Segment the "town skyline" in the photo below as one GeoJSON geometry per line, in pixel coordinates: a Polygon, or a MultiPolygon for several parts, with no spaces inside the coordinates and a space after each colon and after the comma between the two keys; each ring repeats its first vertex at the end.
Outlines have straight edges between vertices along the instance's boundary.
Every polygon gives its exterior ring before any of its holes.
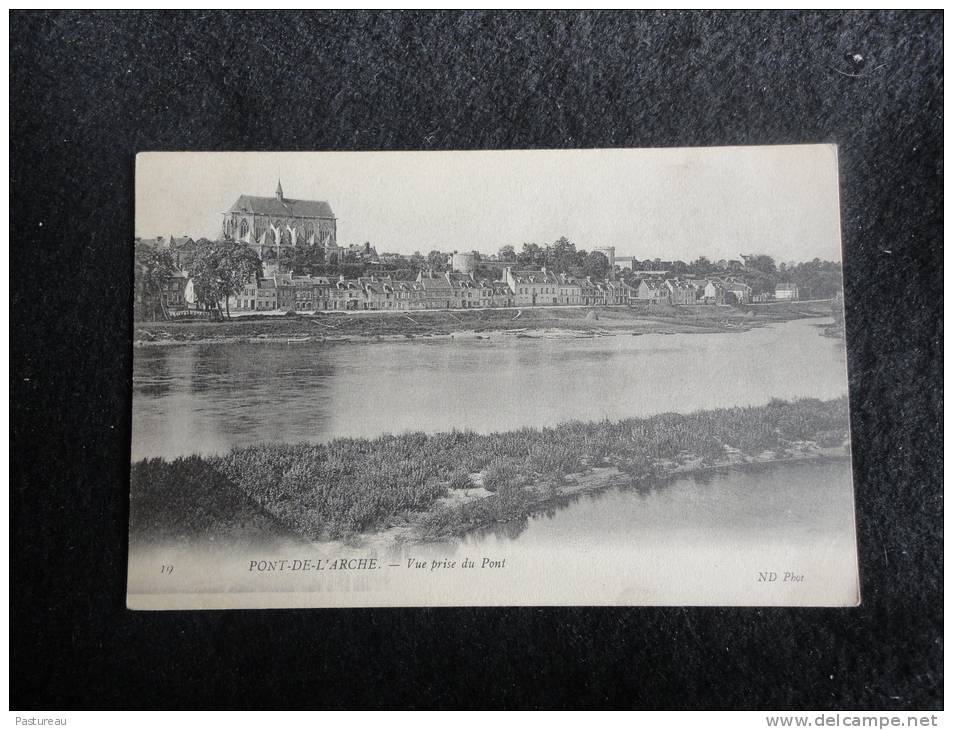
{"type": "Polygon", "coordinates": [[[474,250],[490,256],[507,244],[519,252],[524,243],[549,244],[564,236],[582,250],[614,247],[616,256],[650,260],[739,259],[742,254],[760,253],[779,261],[841,260],[840,235],[836,182],[836,147],[815,145],[773,147],[479,152],[311,153],[144,153],[137,156],[136,237],[186,235],[195,239],[221,237],[222,215],[240,195],[274,196],[279,176],[287,199],[328,201],[338,221],[338,245],[371,243],[378,251],[404,254],[474,250]]]}

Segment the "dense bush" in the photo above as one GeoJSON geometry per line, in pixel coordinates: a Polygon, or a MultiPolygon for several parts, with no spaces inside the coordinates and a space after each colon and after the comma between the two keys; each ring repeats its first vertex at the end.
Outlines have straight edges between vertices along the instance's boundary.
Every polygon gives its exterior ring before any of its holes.
{"type": "Polygon", "coordinates": [[[485,488],[492,492],[496,492],[503,488],[508,486],[513,483],[516,477],[515,465],[509,459],[503,458],[498,458],[490,461],[483,473],[483,483],[485,488]]]}
{"type": "Polygon", "coordinates": [[[417,511],[425,509],[447,491],[440,479],[445,472],[434,458],[415,458],[414,444],[422,443],[416,434],[407,439],[385,436],[375,440],[337,440],[326,445],[269,445],[236,449],[222,457],[210,459],[210,463],[246,494],[310,539],[338,538],[378,526],[385,520],[405,510],[417,511]]]}
{"type": "Polygon", "coordinates": [[[456,469],[450,476],[448,482],[449,489],[466,489],[472,486],[470,475],[468,471],[464,469],[456,469]]]}
{"type": "Polygon", "coordinates": [[[250,505],[308,539],[338,538],[388,525],[410,514],[429,511],[422,529],[428,534],[453,534],[469,526],[524,516],[530,499],[526,485],[552,484],[592,467],[611,464],[636,477],[651,474],[664,461],[674,461],[690,454],[711,463],[724,457],[726,445],[754,455],[765,450],[783,451],[795,441],[814,440],[838,446],[848,435],[846,397],[824,402],[812,399],[789,402],[775,400],[764,406],[702,411],[685,415],[666,413],[649,418],[588,423],[572,422],[553,427],[482,435],[467,431],[386,435],[373,439],[339,439],[326,444],[277,444],[239,448],[217,458],[138,462],[133,468],[133,529],[154,529],[179,515],[184,529],[230,519],[226,505],[237,489],[250,505]],[[491,497],[433,511],[435,501],[452,490],[471,486],[469,472],[479,472],[491,497]]]}
{"type": "Polygon", "coordinates": [[[200,456],[190,456],[168,462],[162,459],[143,460],[132,465],[130,480],[130,536],[133,541],[207,539],[226,536],[235,537],[240,534],[248,537],[264,534],[289,534],[293,531],[260,505],[238,492],[230,481],[200,456]]]}

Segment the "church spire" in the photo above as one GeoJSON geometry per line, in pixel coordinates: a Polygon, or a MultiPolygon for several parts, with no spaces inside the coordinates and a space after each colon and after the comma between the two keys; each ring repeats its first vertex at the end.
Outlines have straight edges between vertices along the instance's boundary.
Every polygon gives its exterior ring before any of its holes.
{"type": "Polygon", "coordinates": [[[278,201],[283,201],[283,192],[279,176],[276,192],[276,197],[278,201]]]}

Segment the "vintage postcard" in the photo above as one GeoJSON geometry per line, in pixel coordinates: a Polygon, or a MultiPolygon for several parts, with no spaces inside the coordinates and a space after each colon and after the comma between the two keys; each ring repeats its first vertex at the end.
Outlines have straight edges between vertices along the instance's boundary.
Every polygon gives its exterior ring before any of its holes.
{"type": "Polygon", "coordinates": [[[837,152],[831,145],[732,148],[333,153],[142,153],[136,163],[134,334],[128,604],[132,609],[552,605],[853,606],[859,601],[843,307],[837,152]]]}

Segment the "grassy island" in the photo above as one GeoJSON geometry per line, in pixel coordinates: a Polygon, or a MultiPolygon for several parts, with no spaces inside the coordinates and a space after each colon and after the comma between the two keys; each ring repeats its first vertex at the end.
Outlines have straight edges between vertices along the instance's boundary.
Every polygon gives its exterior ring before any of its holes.
{"type": "Polygon", "coordinates": [[[773,401],[761,407],[739,407],[610,422],[571,422],[554,427],[487,434],[464,431],[386,435],[373,439],[339,439],[323,444],[274,444],[237,448],[222,456],[143,460],[131,466],[131,534],[133,540],[184,540],[277,534],[309,541],[352,539],[361,534],[392,530],[395,538],[431,540],[454,536],[483,525],[521,519],[545,502],[614,484],[646,484],[674,474],[751,463],[844,454],[848,440],[847,400],[831,400],[773,401]]]}

